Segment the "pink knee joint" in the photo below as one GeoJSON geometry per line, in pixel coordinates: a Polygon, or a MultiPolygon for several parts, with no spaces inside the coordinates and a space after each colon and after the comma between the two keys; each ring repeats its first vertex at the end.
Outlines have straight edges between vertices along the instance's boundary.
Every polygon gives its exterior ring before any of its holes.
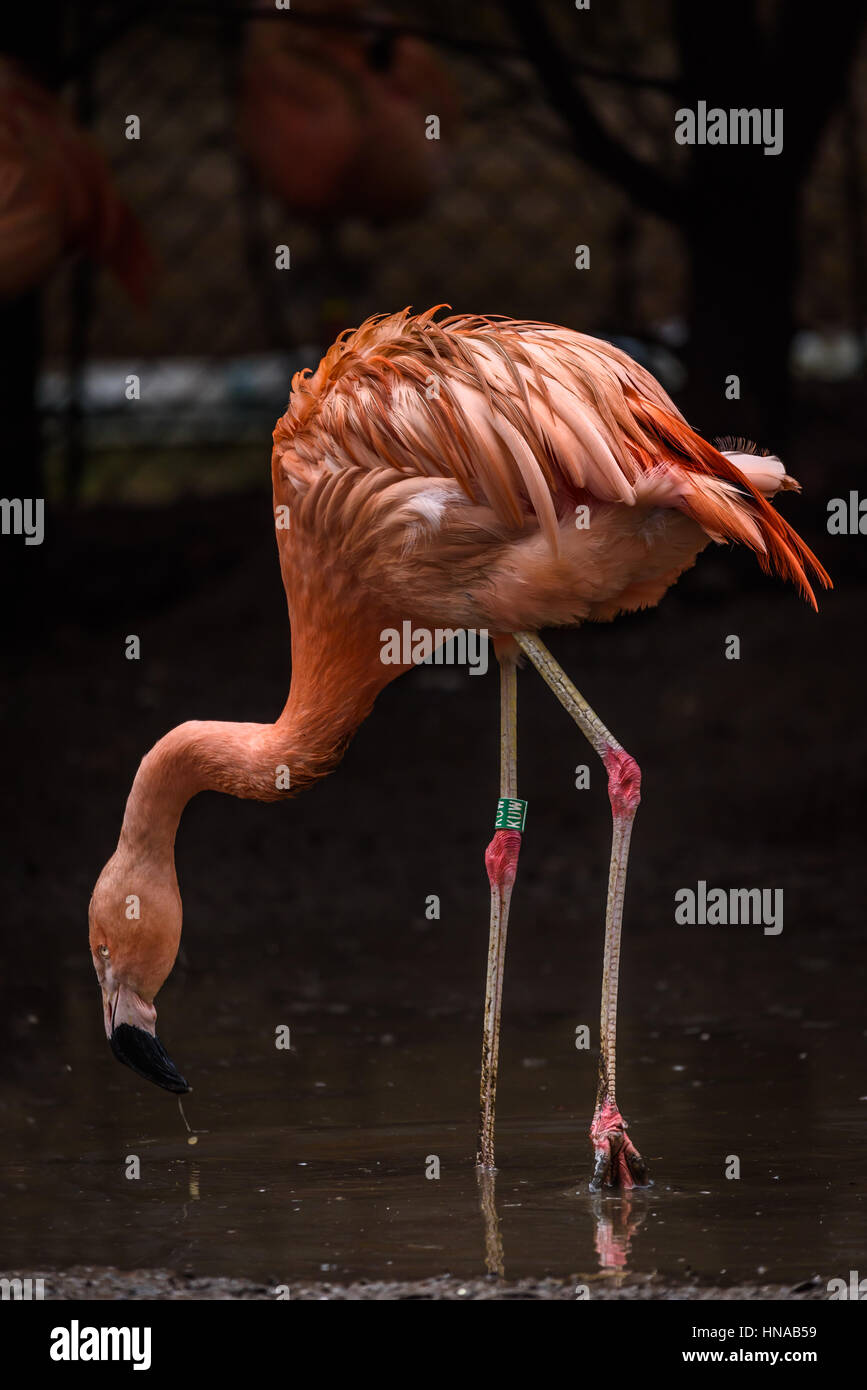
{"type": "Polygon", "coordinates": [[[503,889],[512,887],[515,881],[522,836],[521,831],[497,829],[485,853],[485,864],[491,888],[503,889]]]}
{"type": "Polygon", "coordinates": [[[633,816],[640,802],[641,772],[635,760],[622,749],[609,748],[602,760],[608,774],[608,786],[610,803],[615,817],[626,818],[633,816]]]}

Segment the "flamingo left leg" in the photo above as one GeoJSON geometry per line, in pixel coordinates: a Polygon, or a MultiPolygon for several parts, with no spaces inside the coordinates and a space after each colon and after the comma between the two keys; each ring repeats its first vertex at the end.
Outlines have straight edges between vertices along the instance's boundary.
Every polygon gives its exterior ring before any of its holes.
{"type": "Polygon", "coordinates": [[[633,822],[640,799],[641,772],[636,762],[617,742],[537,636],[530,633],[514,633],[514,638],[597,752],[606,768],[613,819],[613,832],[606,914],[600,1036],[601,1040],[599,1075],[595,1110],[590,1132],[595,1158],[589,1189],[597,1191],[604,1186],[628,1188],[649,1183],[647,1167],[627,1134],[627,1127],[615,1099],[617,1001],[621,931],[629,848],[633,822]]]}
{"type": "Polygon", "coordinates": [[[517,654],[510,642],[511,652],[497,651],[500,669],[500,701],[501,723],[500,756],[500,799],[494,837],[486,850],[485,861],[490,885],[491,905],[480,1093],[480,1130],[476,1164],[484,1172],[494,1172],[494,1124],[506,937],[512,890],[516,876],[522,834],[509,810],[513,807],[518,820],[523,822],[522,803],[517,800],[517,654]]]}

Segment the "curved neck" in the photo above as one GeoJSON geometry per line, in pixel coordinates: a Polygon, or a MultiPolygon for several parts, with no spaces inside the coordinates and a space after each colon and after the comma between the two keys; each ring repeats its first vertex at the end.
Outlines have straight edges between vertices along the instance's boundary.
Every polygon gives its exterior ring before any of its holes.
{"type": "Polygon", "coordinates": [[[347,644],[324,653],[319,644],[305,652],[303,642],[293,642],[293,675],[288,701],[274,724],[190,721],[174,728],[149,751],[140,765],[128,798],[119,844],[134,850],[138,859],[171,860],[178,823],[188,801],[201,791],[212,790],[247,799],[273,801],[291,797],[335,768],[355,730],[369,712],[380,689],[396,674],[397,668],[384,666],[378,659],[378,649],[347,644]]]}

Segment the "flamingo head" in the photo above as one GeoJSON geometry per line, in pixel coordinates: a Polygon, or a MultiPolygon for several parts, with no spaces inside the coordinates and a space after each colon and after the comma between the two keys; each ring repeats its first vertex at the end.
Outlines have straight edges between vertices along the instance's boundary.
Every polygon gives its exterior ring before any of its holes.
{"type": "Polygon", "coordinates": [[[153,1000],[174,965],[181,937],[182,905],[173,868],[168,876],[146,871],[120,847],[104,868],[94,889],[89,908],[89,937],[91,956],[102,993],[105,1030],[114,1055],[137,1074],[170,1091],[182,1094],[191,1090],[155,1034],[156,1012],[153,1000]]]}

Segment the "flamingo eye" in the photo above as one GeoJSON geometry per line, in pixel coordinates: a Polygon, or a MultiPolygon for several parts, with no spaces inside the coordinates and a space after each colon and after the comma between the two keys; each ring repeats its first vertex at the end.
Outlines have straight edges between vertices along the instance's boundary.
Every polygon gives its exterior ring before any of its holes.
{"type": "Polygon", "coordinates": [[[110,951],[108,947],[104,944],[97,947],[98,953],[103,959],[107,959],[110,955],[110,951]]]}

